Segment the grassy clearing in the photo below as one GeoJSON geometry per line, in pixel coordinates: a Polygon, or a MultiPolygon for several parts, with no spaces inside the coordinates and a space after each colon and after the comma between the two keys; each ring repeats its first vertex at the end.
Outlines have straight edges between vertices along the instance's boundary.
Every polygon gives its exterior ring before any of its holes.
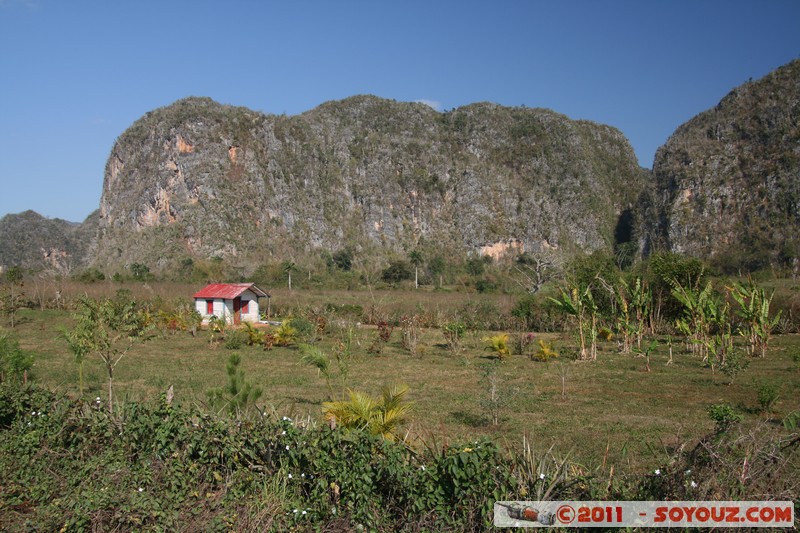
{"type": "MultiPolygon", "coordinates": [[[[461,354],[448,351],[441,329],[423,327],[419,342],[421,355],[415,357],[402,348],[398,327],[379,356],[367,352],[378,333],[375,326],[356,327],[348,387],[377,395],[386,384],[405,383],[411,388],[408,398],[414,402],[408,439],[444,442],[488,436],[517,447],[526,434],[539,450],[554,446],[589,467],[614,465],[630,472],[645,471],[663,463],[680,446],[711,432],[715,426],[705,411],[710,404],[729,403],[743,413],[747,424],[767,420],[776,426],[785,415],[800,408],[800,335],[777,336],[766,359],[750,359],[750,367],[728,386],[729,377],[713,373],[675,344],[673,364],[667,366],[667,351],[662,342],[650,357],[650,372],[645,371],[645,359],[617,353],[616,341],[600,343],[597,362],[573,362],[566,355],[576,350],[573,337],[561,334],[536,334],[552,342],[562,357],[549,363],[532,362],[527,356],[514,355],[497,367],[499,390],[509,403],[501,409],[501,424],[493,426],[486,408],[488,386],[482,379],[484,365],[496,362],[482,338],[489,332],[467,332],[461,354]],[[765,382],[778,386],[780,395],[770,414],[758,411],[757,387],[765,382]]],[[[195,337],[184,332],[159,336],[135,348],[120,363],[114,375],[117,401],[152,399],[172,385],[178,402],[205,405],[207,389],[225,384],[225,364],[231,352],[220,345],[211,346],[205,331],[195,337]]],[[[316,369],[302,363],[298,347],[276,347],[269,352],[255,346],[238,349],[247,379],[264,389],[260,409],[319,421],[322,402],[329,399],[328,388],[316,369]]],[[[289,309],[322,307],[328,303],[359,305],[390,316],[406,313],[429,314],[441,324],[457,309],[474,302],[476,296],[464,293],[383,293],[320,291],[273,292],[273,308],[279,313],[289,309]]],[[[34,376],[38,382],[55,390],[78,396],[78,367],[58,331],[73,324],[68,311],[21,311],[21,323],[15,330],[23,348],[35,354],[34,376]]],[[[105,396],[105,375],[99,359],[88,359],[85,365],[86,397],[105,396]]],[[[163,298],[187,297],[192,288],[171,284],[167,287],[138,286],[134,296],[152,298],[156,291],[163,298]]],[[[341,324],[331,323],[318,346],[330,355],[343,335],[341,324]]],[[[514,301],[507,295],[492,295],[480,300],[506,312],[514,301]]],[[[119,285],[97,284],[95,298],[112,293],[119,285]]]]}

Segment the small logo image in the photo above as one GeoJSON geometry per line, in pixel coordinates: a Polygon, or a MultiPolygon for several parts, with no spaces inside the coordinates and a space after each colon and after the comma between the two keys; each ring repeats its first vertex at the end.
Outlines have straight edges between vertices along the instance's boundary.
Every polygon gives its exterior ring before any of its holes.
{"type": "Polygon", "coordinates": [[[538,508],[526,505],[516,502],[496,502],[495,507],[495,525],[504,522],[501,518],[506,518],[512,521],[528,522],[547,526],[555,524],[555,517],[553,513],[549,512],[541,512],[538,508]]]}

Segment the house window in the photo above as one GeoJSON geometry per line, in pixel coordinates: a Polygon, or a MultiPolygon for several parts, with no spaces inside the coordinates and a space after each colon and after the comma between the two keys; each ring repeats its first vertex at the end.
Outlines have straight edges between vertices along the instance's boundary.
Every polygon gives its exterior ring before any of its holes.
{"type": "Polygon", "coordinates": [[[208,315],[212,315],[214,314],[213,301],[214,300],[206,300],[206,314],[208,315]]]}

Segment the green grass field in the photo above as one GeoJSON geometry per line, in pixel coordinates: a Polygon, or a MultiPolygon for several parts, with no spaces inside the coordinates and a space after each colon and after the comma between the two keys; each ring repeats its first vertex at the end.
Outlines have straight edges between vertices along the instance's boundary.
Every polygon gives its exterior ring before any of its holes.
{"type": "MultiPolygon", "coordinates": [[[[346,386],[376,394],[386,385],[407,383],[414,410],[406,430],[407,440],[444,443],[488,435],[510,446],[519,446],[525,434],[538,450],[552,447],[589,468],[614,465],[628,472],[642,472],[664,463],[679,446],[692,443],[715,428],[706,410],[710,404],[729,403],[745,416],[745,425],[765,420],[778,426],[784,416],[800,408],[800,335],[775,336],[767,358],[752,360],[731,386],[728,376],[712,372],[675,342],[673,364],[667,365],[667,349],[662,340],[651,357],[649,373],[643,358],[617,352],[616,340],[601,343],[597,362],[575,362],[567,355],[575,350],[575,340],[567,334],[535,334],[552,342],[562,357],[549,363],[531,361],[528,356],[514,355],[498,366],[500,394],[506,401],[499,425],[492,425],[485,403],[489,387],[482,378],[484,366],[496,361],[483,339],[489,332],[467,332],[461,354],[448,351],[441,328],[423,328],[419,343],[420,354],[415,356],[401,347],[400,329],[396,327],[381,354],[370,354],[367,349],[378,335],[375,326],[358,326],[354,329],[352,357],[346,386]],[[760,410],[756,391],[762,384],[774,384],[780,395],[770,414],[760,410]]],[[[225,364],[232,351],[209,342],[208,332],[202,331],[195,338],[186,332],[159,335],[135,348],[115,368],[114,393],[118,401],[152,399],[173,385],[177,402],[205,404],[207,390],[226,383],[225,364]]],[[[301,351],[296,347],[275,347],[271,351],[245,346],[240,349],[246,378],[264,390],[258,406],[264,410],[303,419],[320,420],[321,403],[329,399],[329,389],[317,370],[301,362],[301,351]]],[[[446,321],[454,309],[479,300],[506,313],[514,299],[504,295],[477,295],[465,293],[350,292],[275,291],[272,304],[278,314],[290,309],[322,307],[328,302],[358,305],[393,316],[403,312],[429,316],[427,322],[446,321]]],[[[59,332],[73,324],[69,312],[53,310],[22,310],[15,331],[23,349],[35,354],[33,377],[40,385],[78,396],[78,365],[59,332]]],[[[85,398],[106,397],[106,375],[99,359],[90,357],[85,364],[85,398]]],[[[355,323],[331,321],[317,346],[330,355],[342,338],[344,327],[355,323]]],[[[139,288],[137,298],[154,297],[160,288],[139,288]]],[[[190,288],[171,287],[169,297],[191,295],[190,288]]],[[[333,384],[338,397],[345,392],[340,382],[333,384]]]]}

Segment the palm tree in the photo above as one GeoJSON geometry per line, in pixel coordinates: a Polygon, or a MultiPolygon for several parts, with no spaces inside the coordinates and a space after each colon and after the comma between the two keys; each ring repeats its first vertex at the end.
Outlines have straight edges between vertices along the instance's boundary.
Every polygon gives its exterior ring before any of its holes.
{"type": "Polygon", "coordinates": [[[415,268],[415,288],[418,288],[418,271],[420,266],[423,262],[423,257],[421,251],[414,249],[409,254],[409,258],[415,268]]]}
{"type": "Polygon", "coordinates": [[[287,260],[282,263],[282,270],[287,274],[288,278],[288,287],[291,292],[292,289],[292,272],[297,272],[298,270],[297,266],[292,260],[287,260]]]}
{"type": "Polygon", "coordinates": [[[365,393],[358,391],[348,390],[349,399],[322,403],[324,418],[333,424],[347,429],[367,431],[374,435],[379,435],[385,439],[391,441],[395,440],[397,430],[406,420],[410,405],[404,398],[409,389],[406,385],[385,388],[380,399],[375,398],[365,393]]]}

